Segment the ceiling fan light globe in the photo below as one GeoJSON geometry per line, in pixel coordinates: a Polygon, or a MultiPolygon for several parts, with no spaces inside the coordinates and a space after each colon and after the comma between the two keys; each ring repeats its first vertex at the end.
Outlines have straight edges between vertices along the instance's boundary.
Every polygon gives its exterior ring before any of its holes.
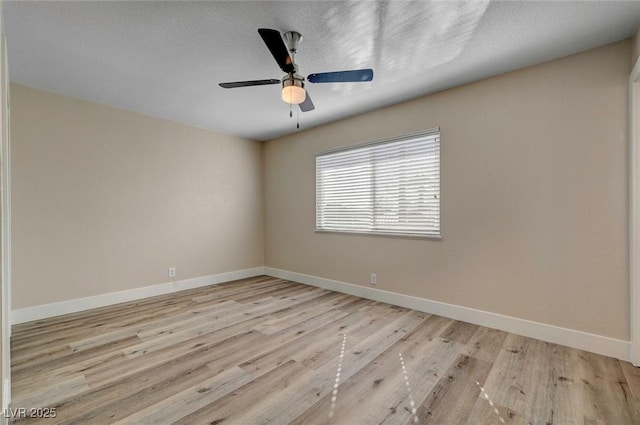
{"type": "Polygon", "coordinates": [[[302,88],[298,86],[288,86],[283,88],[282,93],[282,98],[284,102],[291,104],[299,104],[305,101],[306,95],[306,91],[302,88]]]}

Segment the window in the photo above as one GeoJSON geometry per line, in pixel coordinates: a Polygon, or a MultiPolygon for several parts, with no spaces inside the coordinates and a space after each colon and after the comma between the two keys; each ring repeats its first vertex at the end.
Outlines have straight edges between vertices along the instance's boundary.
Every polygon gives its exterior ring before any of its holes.
{"type": "Polygon", "coordinates": [[[439,128],[406,136],[328,152],[316,155],[316,231],[324,231],[436,237],[440,237],[440,213],[439,128]]]}

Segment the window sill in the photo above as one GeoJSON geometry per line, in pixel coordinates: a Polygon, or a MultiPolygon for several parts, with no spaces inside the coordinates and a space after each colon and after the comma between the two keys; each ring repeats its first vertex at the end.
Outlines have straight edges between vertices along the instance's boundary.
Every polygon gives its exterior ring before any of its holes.
{"type": "Polygon", "coordinates": [[[407,239],[437,240],[442,240],[442,235],[421,235],[398,233],[371,232],[357,231],[331,230],[327,230],[315,229],[315,233],[339,234],[348,235],[353,235],[385,237],[407,239]]]}

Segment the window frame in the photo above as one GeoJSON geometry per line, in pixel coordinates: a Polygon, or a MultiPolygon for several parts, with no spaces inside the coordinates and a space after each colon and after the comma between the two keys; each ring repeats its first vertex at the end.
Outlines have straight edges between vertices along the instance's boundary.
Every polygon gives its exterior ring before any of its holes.
{"type": "Polygon", "coordinates": [[[359,235],[408,239],[442,240],[442,223],[441,216],[442,208],[441,185],[442,181],[441,176],[441,138],[440,127],[435,127],[429,129],[390,138],[362,143],[338,148],[316,153],[314,157],[315,173],[315,233],[342,234],[352,234],[359,235]],[[326,229],[318,228],[318,198],[317,159],[322,156],[345,151],[350,151],[375,145],[381,145],[386,144],[424,137],[431,137],[438,136],[438,165],[437,169],[438,183],[438,234],[421,234],[397,232],[353,230],[339,229],[326,229]]]}

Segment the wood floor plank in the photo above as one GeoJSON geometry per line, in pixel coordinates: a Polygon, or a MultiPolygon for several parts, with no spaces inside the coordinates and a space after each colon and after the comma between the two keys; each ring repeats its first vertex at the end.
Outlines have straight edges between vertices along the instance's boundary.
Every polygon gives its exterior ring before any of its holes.
{"type": "Polygon", "coordinates": [[[304,338],[298,338],[287,341],[281,345],[271,344],[269,350],[240,364],[241,367],[255,376],[259,376],[279,366],[289,360],[295,360],[300,364],[307,367],[311,367],[316,358],[335,347],[336,342],[340,343],[343,332],[355,336],[355,341],[361,341],[360,336],[370,333],[370,317],[363,314],[353,314],[339,319],[328,325],[307,333],[304,338]]]}
{"type": "Polygon", "coordinates": [[[582,425],[583,421],[584,402],[584,398],[581,391],[581,384],[579,379],[573,366],[577,360],[575,355],[578,350],[572,350],[566,347],[555,345],[551,345],[551,351],[549,354],[549,367],[545,369],[548,379],[546,382],[549,387],[546,391],[550,394],[551,408],[553,412],[553,419],[558,423],[570,425],[582,425]]]}
{"type": "Polygon", "coordinates": [[[505,339],[503,346],[495,359],[494,364],[499,366],[493,368],[484,384],[484,388],[494,402],[515,412],[523,413],[524,408],[531,397],[535,397],[535,370],[529,362],[533,357],[529,352],[533,349],[532,345],[539,341],[533,341],[529,345],[526,337],[510,334],[505,339]]]}
{"type": "Polygon", "coordinates": [[[281,364],[234,392],[187,415],[175,422],[174,425],[209,425],[213,424],[220,425],[227,425],[232,424],[228,417],[263,399],[265,394],[276,393],[285,390],[289,385],[293,377],[305,371],[303,366],[293,360],[289,360],[281,364]]]}
{"type": "MultiPolygon", "coordinates": [[[[318,369],[298,376],[282,393],[281,397],[264,399],[240,413],[237,417],[233,417],[232,423],[240,425],[269,424],[287,424],[299,416],[316,402],[318,397],[323,397],[332,391],[336,370],[334,362],[329,362],[318,369]]],[[[342,376],[347,379],[408,333],[417,327],[426,318],[422,313],[408,312],[388,325],[374,333],[370,337],[353,347],[345,358],[342,367],[342,376]]]]}
{"type": "Polygon", "coordinates": [[[418,418],[428,419],[434,423],[445,425],[457,425],[466,421],[470,414],[475,402],[482,393],[476,382],[484,382],[490,371],[492,364],[488,362],[464,355],[459,355],[452,365],[440,379],[428,398],[420,404],[416,414],[418,418]]]}
{"type": "Polygon", "coordinates": [[[192,350],[178,356],[166,357],[159,367],[141,368],[124,376],[114,376],[103,380],[101,384],[92,386],[90,390],[80,396],[55,405],[59,410],[59,419],[64,419],[63,423],[83,424],[88,423],[112,423],[162,400],[167,397],[196,384],[204,379],[219,374],[220,370],[213,371],[206,363],[227,357],[240,350],[244,350],[259,344],[266,344],[266,336],[250,331],[243,334],[234,336],[210,346],[194,346],[192,350]]]}
{"type": "Polygon", "coordinates": [[[213,377],[202,381],[197,385],[178,393],[121,420],[113,425],[140,425],[164,423],[170,424],[210,403],[214,402],[223,396],[239,388],[254,378],[239,367],[235,367],[217,374],[213,377]]]}
{"type": "Polygon", "coordinates": [[[263,333],[269,335],[299,323],[303,322],[307,319],[316,316],[329,309],[339,308],[340,304],[340,300],[348,300],[348,296],[345,295],[337,298],[330,293],[320,297],[312,302],[313,304],[303,309],[298,308],[294,311],[286,311],[285,314],[274,314],[262,322],[256,329],[263,333]],[[328,297],[328,301],[324,299],[328,297]]]}
{"type": "MultiPolygon", "coordinates": [[[[429,316],[414,331],[399,340],[362,369],[348,379],[341,379],[334,403],[333,393],[329,393],[293,421],[291,425],[351,424],[404,423],[409,417],[406,411],[396,409],[407,397],[399,354],[402,353],[409,369],[419,371],[413,377],[437,373],[427,365],[432,365],[427,359],[437,352],[436,345],[446,347],[452,355],[451,360],[457,355],[459,347],[442,342],[437,336],[451,324],[451,320],[436,316],[429,316]],[[333,405],[333,417],[329,417],[333,405]]],[[[340,343],[333,346],[335,351],[340,350],[340,343]]],[[[447,367],[450,362],[445,360],[447,367]]],[[[437,360],[443,360],[442,356],[437,360]]]]}
{"type": "Polygon", "coordinates": [[[630,398],[630,390],[618,363],[609,361],[605,357],[586,352],[581,355],[581,365],[585,374],[581,377],[588,404],[594,407],[588,416],[591,420],[600,421],[607,424],[614,423],[631,423],[631,416],[633,412],[629,409],[628,402],[638,401],[630,398]]]}
{"type": "Polygon", "coordinates": [[[12,338],[12,407],[56,407],[57,418],[15,418],[12,424],[65,425],[161,424],[290,425],[497,425],[504,424],[532,425],[640,425],[640,370],[618,360],[483,327],[271,277],[261,276],[149,298],[15,326],[12,338]],[[344,334],[346,338],[335,402],[333,393],[344,334]],[[398,355],[403,353],[404,372],[398,355]]]}
{"type": "Polygon", "coordinates": [[[141,342],[137,336],[133,336],[109,343],[102,346],[98,346],[93,349],[84,351],[80,353],[71,351],[63,356],[57,356],[50,358],[43,362],[32,364],[28,367],[12,371],[13,387],[20,392],[22,388],[27,388],[35,384],[40,385],[55,381],[63,377],[75,376],[83,374],[81,370],[65,374],[50,374],[49,371],[59,371],[63,370],[67,367],[72,367],[79,362],[86,360],[92,360],[101,357],[103,353],[115,353],[119,357],[118,351],[126,347],[141,342]]]}
{"type": "Polygon", "coordinates": [[[619,362],[621,368],[627,384],[627,387],[630,393],[626,397],[632,407],[631,408],[630,415],[632,419],[632,423],[636,423],[640,424],[640,402],[633,402],[640,400],[640,368],[636,367],[627,362],[619,362]]]}
{"type": "Polygon", "coordinates": [[[199,360],[204,362],[213,361],[208,353],[215,351],[216,358],[230,350],[235,348],[235,344],[247,337],[248,341],[253,340],[255,344],[264,344],[262,334],[251,330],[247,323],[242,323],[237,326],[227,328],[223,331],[212,334],[204,334],[188,340],[182,340],[178,343],[159,350],[150,352],[143,355],[134,357],[124,356],[108,364],[102,363],[92,368],[87,368],[85,375],[91,387],[97,387],[149,369],[159,369],[178,360],[185,361],[197,356],[199,360]]]}
{"type": "Polygon", "coordinates": [[[477,359],[486,361],[493,362],[498,354],[508,333],[502,331],[481,327],[480,326],[466,344],[464,350],[464,354],[477,359]]]}
{"type": "Polygon", "coordinates": [[[123,381],[89,392],[86,397],[76,399],[58,405],[59,416],[51,420],[43,420],[41,424],[56,425],[82,425],[86,424],[99,425],[108,425],[120,420],[125,419],[141,410],[172,396],[182,390],[201,384],[203,380],[217,376],[218,373],[205,366],[193,366],[189,369],[177,369],[165,374],[156,373],[148,378],[141,373],[137,378],[141,379],[123,381]]]}
{"type": "Polygon", "coordinates": [[[19,392],[12,396],[12,402],[19,406],[27,409],[52,406],[58,401],[67,397],[79,394],[89,389],[86,380],[83,376],[76,376],[68,379],[55,382],[48,385],[33,389],[27,392],[19,392]]]}

